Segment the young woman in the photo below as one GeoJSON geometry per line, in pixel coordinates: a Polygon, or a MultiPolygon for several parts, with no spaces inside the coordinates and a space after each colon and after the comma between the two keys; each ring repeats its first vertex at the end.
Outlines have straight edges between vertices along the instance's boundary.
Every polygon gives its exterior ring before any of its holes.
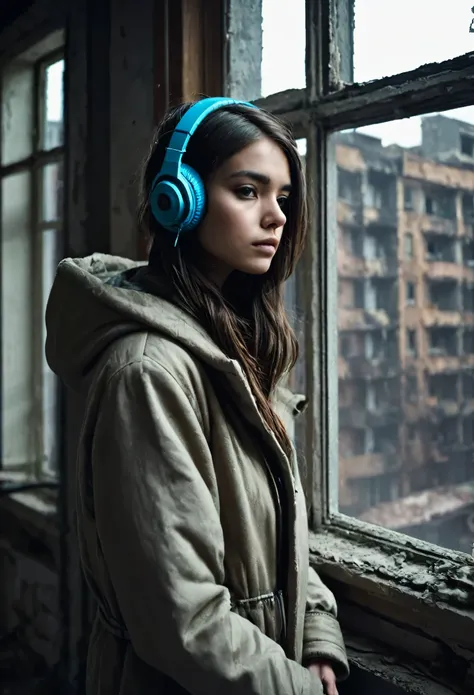
{"type": "Polygon", "coordinates": [[[172,110],[159,127],[144,168],[140,226],[153,238],[148,265],[100,255],[61,262],[49,302],[47,352],[50,365],[69,386],[85,394],[85,415],[79,443],[78,470],[78,531],[83,569],[99,607],[89,646],[86,695],[320,695],[337,695],[335,679],[347,676],[348,667],[333,596],[308,565],[307,519],[294,450],[284,424],[292,421],[295,398],[280,385],[297,356],[297,345],[283,308],[282,288],[302,252],[306,228],[305,184],[301,163],[292,134],[278,119],[248,104],[221,100],[206,100],[172,110]]]}

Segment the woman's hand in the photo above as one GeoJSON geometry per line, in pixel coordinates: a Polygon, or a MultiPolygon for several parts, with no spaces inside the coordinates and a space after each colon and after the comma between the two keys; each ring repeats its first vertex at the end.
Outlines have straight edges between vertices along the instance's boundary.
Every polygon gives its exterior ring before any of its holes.
{"type": "Polygon", "coordinates": [[[338,691],[336,685],[336,679],[334,671],[330,663],[321,660],[312,663],[308,665],[308,669],[322,681],[324,688],[325,695],[338,695],[338,691]]]}

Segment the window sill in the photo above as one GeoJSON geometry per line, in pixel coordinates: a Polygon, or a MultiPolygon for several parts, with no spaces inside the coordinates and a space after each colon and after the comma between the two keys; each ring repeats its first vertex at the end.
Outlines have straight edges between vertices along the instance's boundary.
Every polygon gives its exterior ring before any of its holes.
{"type": "MultiPolygon", "coordinates": [[[[352,669],[357,669],[394,686],[405,694],[410,695],[465,695],[467,691],[464,686],[454,686],[452,680],[447,684],[442,682],[425,672],[423,665],[412,660],[405,654],[393,650],[389,650],[378,643],[370,642],[362,638],[345,634],[345,640],[350,664],[352,669]]],[[[385,690],[380,686],[381,691],[385,690]]]]}
{"type": "MultiPolygon", "coordinates": [[[[390,665],[396,655],[401,654],[400,663],[413,661],[413,669],[423,678],[450,688],[450,693],[462,694],[474,691],[474,615],[472,599],[474,591],[474,559],[464,554],[437,548],[426,543],[387,530],[369,526],[341,516],[337,526],[328,527],[310,537],[311,563],[337,596],[341,625],[345,633],[381,645],[381,649],[388,650],[390,665]],[[457,690],[453,685],[454,680],[460,684],[457,690]]],[[[435,690],[417,689],[413,692],[435,694],[435,690]]],[[[375,658],[372,647],[370,658],[375,658]]]]}

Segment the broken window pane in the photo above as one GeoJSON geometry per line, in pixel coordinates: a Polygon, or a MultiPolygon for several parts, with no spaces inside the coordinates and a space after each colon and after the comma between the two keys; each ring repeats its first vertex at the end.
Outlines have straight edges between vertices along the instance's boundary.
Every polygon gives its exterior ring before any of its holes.
{"type": "MultiPolygon", "coordinates": [[[[425,0],[401,0],[387,8],[386,3],[375,0],[355,0],[354,55],[354,82],[363,82],[415,69],[424,64],[451,59],[469,52],[473,50],[472,34],[469,30],[474,19],[471,9],[472,3],[450,2],[442,2],[430,3],[425,0]]],[[[470,147],[471,156],[474,143],[472,139],[465,144],[468,155],[470,147]]]]}
{"type": "Polygon", "coordinates": [[[474,158],[468,151],[466,136],[474,138],[474,106],[464,109],[385,123],[334,134],[331,139],[336,165],[337,201],[331,224],[337,237],[338,318],[339,466],[339,511],[350,515],[458,550],[470,551],[472,537],[467,520],[474,512],[474,446],[472,432],[474,401],[474,158]]]}

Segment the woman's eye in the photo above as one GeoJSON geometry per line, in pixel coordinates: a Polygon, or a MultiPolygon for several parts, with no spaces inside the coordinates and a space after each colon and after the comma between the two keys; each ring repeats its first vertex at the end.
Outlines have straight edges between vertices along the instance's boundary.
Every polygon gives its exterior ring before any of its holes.
{"type": "Polygon", "coordinates": [[[255,196],[255,192],[253,188],[250,186],[242,186],[238,191],[238,193],[241,197],[246,198],[250,198],[255,196]]]}
{"type": "Polygon", "coordinates": [[[278,199],[278,203],[281,209],[284,210],[285,210],[288,204],[289,197],[287,196],[283,196],[279,198],[278,199]]]}

